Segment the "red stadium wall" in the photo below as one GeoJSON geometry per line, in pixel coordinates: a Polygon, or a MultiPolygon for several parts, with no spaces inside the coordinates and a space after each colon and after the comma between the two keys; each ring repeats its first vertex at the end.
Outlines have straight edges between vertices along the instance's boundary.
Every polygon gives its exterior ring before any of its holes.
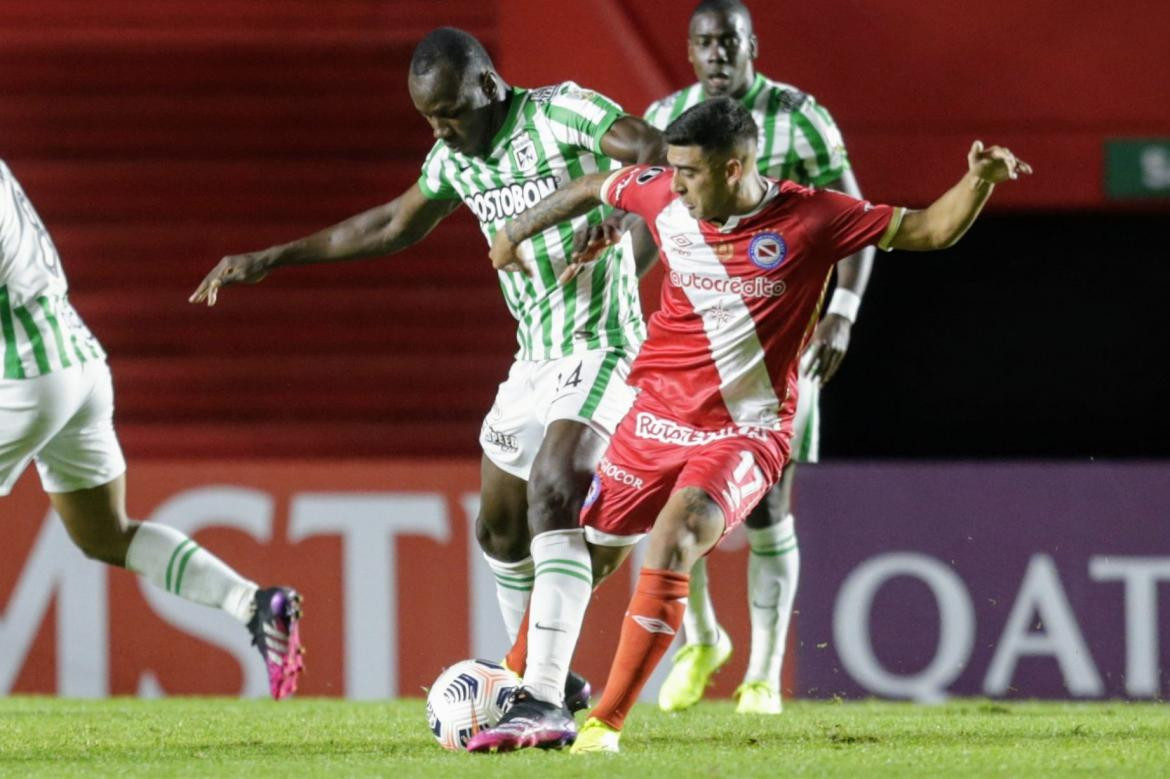
{"type": "MultiPolygon", "coordinates": [[[[1103,141],[1109,137],[1170,137],[1170,104],[1164,87],[1170,79],[1169,4],[1152,0],[1106,5],[1087,2],[991,0],[974,5],[953,0],[943,2],[822,0],[815,2],[749,2],[760,41],[759,71],[809,91],[831,110],[843,130],[862,188],[873,198],[916,204],[928,203],[963,171],[965,151],[975,137],[1008,145],[1034,164],[1038,174],[1024,187],[1004,189],[994,200],[993,208],[1083,208],[1103,205],[1103,141]]],[[[525,85],[572,79],[615,97],[629,110],[641,112],[651,100],[694,81],[686,56],[687,21],[695,3],[658,0],[630,3],[607,0],[558,6],[553,21],[547,3],[530,0],[499,1],[499,64],[506,77],[525,85]]]]}

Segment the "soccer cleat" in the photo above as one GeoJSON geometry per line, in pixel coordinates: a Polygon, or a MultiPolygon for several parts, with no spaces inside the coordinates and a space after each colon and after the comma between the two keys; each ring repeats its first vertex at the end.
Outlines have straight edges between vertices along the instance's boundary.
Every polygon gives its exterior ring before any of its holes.
{"type": "Polygon", "coordinates": [[[571,714],[588,708],[591,695],[591,685],[584,677],[570,670],[567,676],[564,691],[565,705],[571,714]]]}
{"type": "Polygon", "coordinates": [[[742,683],[734,693],[734,697],[737,701],[736,713],[743,714],[773,715],[781,714],[783,709],[781,694],[765,681],[742,683]]]}
{"type": "Polygon", "coordinates": [[[659,707],[665,711],[680,711],[695,705],[701,698],[712,677],[730,658],[732,651],[732,644],[726,632],[720,627],[718,640],[715,645],[697,644],[688,644],[675,654],[672,667],[660,690],[659,697],[659,707]]]}
{"type": "Polygon", "coordinates": [[[621,750],[619,743],[621,732],[598,719],[590,717],[582,727],[575,742],[570,749],[570,754],[601,753],[617,753],[621,750]]]}
{"type": "MultiPolygon", "coordinates": [[[[588,708],[591,696],[591,686],[587,679],[574,671],[570,670],[567,675],[564,690],[565,705],[571,714],[588,708]]],[[[519,678],[523,677],[507,667],[506,659],[499,664],[519,678]]]]}
{"type": "Polygon", "coordinates": [[[577,736],[577,728],[572,716],[565,707],[546,702],[536,698],[526,688],[520,687],[514,694],[511,702],[498,723],[493,727],[479,732],[468,741],[467,750],[473,752],[508,752],[525,748],[559,749],[573,743],[577,736]]]}
{"type": "Polygon", "coordinates": [[[254,597],[255,610],[247,626],[252,635],[252,644],[256,646],[266,664],[272,696],[278,701],[296,692],[299,676],[304,669],[303,650],[299,633],[299,623],[302,617],[302,596],[294,590],[286,587],[274,587],[257,591],[254,597]]]}

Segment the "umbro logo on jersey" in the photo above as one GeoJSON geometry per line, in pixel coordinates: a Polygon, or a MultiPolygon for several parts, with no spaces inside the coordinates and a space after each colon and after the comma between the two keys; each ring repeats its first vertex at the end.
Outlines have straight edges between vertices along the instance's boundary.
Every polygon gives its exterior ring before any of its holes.
{"type": "Polygon", "coordinates": [[[787,245],[784,239],[779,233],[769,231],[756,234],[752,239],[748,248],[748,254],[751,261],[760,268],[770,270],[782,264],[787,255],[787,245]]]}
{"type": "Polygon", "coordinates": [[[647,184],[659,175],[665,171],[665,169],[661,167],[656,166],[648,169],[637,176],[636,183],[639,185],[643,185],[647,184]]]}
{"type": "Polygon", "coordinates": [[[632,615],[631,618],[641,627],[651,633],[658,633],[668,635],[675,635],[676,631],[668,624],[661,619],[639,615],[632,615]]]}
{"type": "Polygon", "coordinates": [[[671,242],[676,246],[680,248],[685,248],[693,245],[693,242],[685,235],[680,234],[678,235],[671,236],[671,242]]]}

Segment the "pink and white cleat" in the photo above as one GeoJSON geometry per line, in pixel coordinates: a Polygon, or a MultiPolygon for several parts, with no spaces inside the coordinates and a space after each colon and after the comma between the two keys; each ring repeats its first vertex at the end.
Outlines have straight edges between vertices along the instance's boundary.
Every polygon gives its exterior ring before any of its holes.
{"type": "Polygon", "coordinates": [[[280,700],[294,693],[297,687],[299,676],[304,668],[304,652],[299,633],[299,623],[302,617],[302,596],[294,590],[286,587],[275,587],[258,590],[254,597],[255,611],[247,626],[252,635],[252,644],[257,647],[267,667],[271,693],[274,699],[280,700]]]}

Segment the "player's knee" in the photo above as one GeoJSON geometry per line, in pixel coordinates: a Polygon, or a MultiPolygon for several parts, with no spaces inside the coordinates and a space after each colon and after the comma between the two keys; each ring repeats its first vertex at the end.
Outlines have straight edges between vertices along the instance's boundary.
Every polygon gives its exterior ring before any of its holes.
{"type": "Polygon", "coordinates": [[[572,528],[579,526],[579,513],[588,484],[589,474],[578,474],[555,467],[534,467],[528,485],[529,521],[533,534],[555,530],[572,528]]]}
{"type": "Polygon", "coordinates": [[[717,542],[723,532],[724,522],[722,511],[704,490],[692,487],[678,491],[656,522],[647,556],[647,565],[685,572],[717,542]]]}
{"type": "Polygon", "coordinates": [[[496,516],[491,516],[481,512],[477,518],[475,529],[476,537],[480,547],[489,557],[502,562],[517,562],[526,558],[529,554],[530,539],[527,531],[526,518],[522,517],[518,520],[496,516]]]}
{"type": "Polygon", "coordinates": [[[126,553],[129,546],[130,538],[122,534],[112,533],[108,534],[86,534],[74,537],[74,541],[79,550],[89,559],[119,567],[125,567],[126,553]]]}

